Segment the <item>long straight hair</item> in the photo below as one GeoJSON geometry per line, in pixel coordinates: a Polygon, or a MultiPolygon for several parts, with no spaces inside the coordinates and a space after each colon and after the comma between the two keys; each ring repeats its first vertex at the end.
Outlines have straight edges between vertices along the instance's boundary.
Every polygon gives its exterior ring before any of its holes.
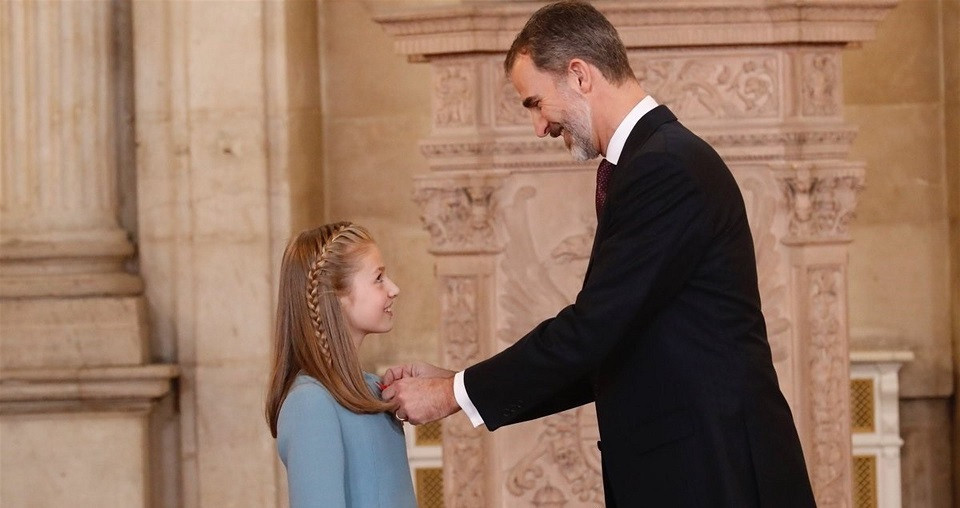
{"type": "Polygon", "coordinates": [[[280,409],[297,375],[302,372],[318,380],[342,406],[356,413],[376,413],[390,410],[392,406],[380,400],[372,393],[363,377],[357,350],[346,328],[339,297],[348,293],[350,277],[359,270],[360,258],[375,244],[367,229],[348,222],[338,222],[302,232],[287,244],[281,264],[271,377],[265,411],[272,436],[276,437],[280,409]]]}

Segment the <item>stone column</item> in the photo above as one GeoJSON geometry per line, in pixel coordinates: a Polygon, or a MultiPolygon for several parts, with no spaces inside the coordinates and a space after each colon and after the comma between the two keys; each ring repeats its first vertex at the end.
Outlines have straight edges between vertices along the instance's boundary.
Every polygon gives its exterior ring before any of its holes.
{"type": "MultiPolygon", "coordinates": [[[[718,150],[731,168],[743,192],[754,236],[760,288],[775,366],[798,426],[819,507],[842,507],[851,505],[851,452],[846,278],[848,231],[864,176],[863,163],[845,160],[857,130],[843,121],[840,53],[849,43],[872,39],[877,21],[897,2],[889,0],[793,2],[789,1],[701,2],[605,2],[596,4],[619,29],[634,70],[645,89],[718,150]]],[[[503,54],[536,6],[494,2],[473,2],[463,5],[381,13],[376,18],[394,38],[397,51],[431,67],[434,129],[420,145],[432,171],[417,180],[415,194],[431,237],[441,284],[441,341],[448,367],[459,368],[503,348],[574,299],[584,274],[596,225],[592,201],[595,164],[573,164],[560,141],[534,139],[528,116],[502,70],[503,54]]],[[[444,436],[447,506],[599,506],[603,500],[594,408],[587,406],[487,435],[464,431],[461,420],[448,421],[444,436]]]]}
{"type": "Polygon", "coordinates": [[[115,43],[124,36],[117,7],[110,2],[70,2],[17,0],[0,4],[0,151],[3,155],[0,170],[0,346],[0,422],[3,437],[0,505],[147,506],[150,492],[150,412],[155,401],[168,392],[177,368],[167,365],[148,365],[150,357],[142,279],[124,268],[135,250],[118,221],[119,88],[125,79],[115,43]]]}

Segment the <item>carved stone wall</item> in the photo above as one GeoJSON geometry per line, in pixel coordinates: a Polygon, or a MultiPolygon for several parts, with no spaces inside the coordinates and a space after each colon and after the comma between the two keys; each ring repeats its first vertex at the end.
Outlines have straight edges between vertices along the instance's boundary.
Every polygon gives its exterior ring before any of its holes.
{"type": "MultiPolygon", "coordinates": [[[[622,34],[634,70],[645,89],[715,147],[729,164],[744,194],[756,246],[761,294],[775,365],[798,426],[819,507],[845,507],[851,504],[846,265],[850,225],[864,181],[864,164],[846,159],[857,130],[842,118],[842,51],[848,43],[872,39],[875,24],[896,1],[820,2],[661,3],[611,2],[597,3],[622,34]]],[[[533,138],[528,116],[502,70],[502,55],[535,7],[497,2],[477,2],[464,5],[379,14],[377,19],[394,38],[396,49],[432,71],[433,131],[420,145],[432,172],[417,179],[414,193],[431,239],[441,285],[441,340],[447,367],[460,368],[502,349],[573,300],[582,280],[596,226],[592,198],[594,164],[574,164],[559,140],[533,138]]],[[[461,418],[447,422],[445,433],[446,498],[449,506],[603,506],[595,411],[589,406],[486,434],[468,430],[461,418]]]]}

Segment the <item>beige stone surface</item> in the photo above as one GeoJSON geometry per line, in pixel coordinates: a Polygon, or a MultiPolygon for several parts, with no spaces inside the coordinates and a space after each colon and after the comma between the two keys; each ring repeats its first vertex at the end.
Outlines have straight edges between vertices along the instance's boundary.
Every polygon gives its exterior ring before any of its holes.
{"type": "Polygon", "coordinates": [[[0,369],[51,367],[85,367],[119,365],[137,365],[148,359],[147,324],[145,320],[144,301],[138,297],[60,299],[26,299],[0,300],[0,348],[0,369]]]}
{"type": "MultiPolygon", "coordinates": [[[[943,2],[943,18],[942,29],[945,52],[944,66],[945,78],[945,140],[950,226],[951,272],[950,277],[952,290],[952,327],[955,388],[960,384],[960,354],[960,0],[948,0],[943,2]]],[[[960,426],[956,422],[960,421],[960,405],[955,403],[952,414],[953,421],[952,432],[953,453],[952,458],[954,479],[960,478],[960,446],[955,446],[960,438],[960,426]]],[[[960,482],[953,480],[953,499],[960,499],[960,482]]]]}
{"type": "Polygon", "coordinates": [[[882,105],[848,105],[845,110],[852,124],[859,126],[858,136],[851,149],[851,156],[864,159],[870,169],[866,182],[867,188],[862,194],[858,207],[858,216],[853,228],[874,226],[878,224],[900,223],[925,225],[944,221],[946,214],[944,161],[942,148],[944,136],[940,123],[942,104],[936,102],[926,103],[897,103],[882,105]]]}
{"type": "Polygon", "coordinates": [[[902,497],[904,508],[943,508],[954,506],[951,494],[952,489],[950,453],[951,445],[951,429],[950,404],[947,399],[934,398],[930,399],[905,400],[901,402],[901,434],[905,442],[901,450],[903,485],[902,497]]]}
{"type": "MultiPolygon", "coordinates": [[[[405,57],[394,52],[391,38],[371,19],[374,8],[367,2],[333,0],[322,3],[323,29],[320,58],[323,63],[324,125],[323,133],[324,213],[313,218],[313,225],[336,220],[352,220],[369,228],[380,245],[390,275],[402,290],[397,304],[397,319],[394,329],[385,335],[369,337],[361,351],[364,367],[372,371],[382,367],[416,359],[439,362],[437,290],[432,258],[426,254],[428,236],[421,226],[419,209],[411,198],[413,176],[426,172],[426,160],[420,153],[419,142],[429,132],[431,119],[430,74],[427,67],[409,64],[405,57]]],[[[313,206],[309,200],[297,206],[313,206]]]]}
{"type": "Polygon", "coordinates": [[[3,452],[0,456],[0,505],[11,507],[59,507],[63,506],[96,508],[110,506],[145,506],[150,488],[146,476],[146,465],[148,460],[146,415],[141,413],[75,413],[71,414],[0,415],[0,432],[3,452]]]}
{"type": "MultiPolygon", "coordinates": [[[[364,117],[384,115],[407,115],[429,118],[430,112],[429,76],[427,69],[409,65],[406,58],[393,51],[393,41],[373,19],[375,2],[347,0],[327,0],[322,2],[323,33],[321,59],[324,68],[323,81],[325,112],[331,117],[364,117]]],[[[395,6],[424,6],[426,2],[414,1],[396,1],[395,6]]],[[[398,131],[405,130],[410,126],[397,124],[398,131]]]]}
{"type": "Polygon", "coordinates": [[[185,388],[185,394],[196,398],[196,419],[187,424],[194,426],[195,442],[185,443],[183,452],[192,458],[184,463],[183,474],[192,476],[198,490],[197,505],[205,507],[236,506],[274,506],[277,501],[274,479],[276,450],[264,417],[263,408],[267,375],[266,365],[246,365],[241,363],[197,367],[188,382],[191,386],[185,388]]]}
{"type": "Polygon", "coordinates": [[[939,46],[940,0],[907,0],[901,2],[879,25],[876,41],[863,42],[862,47],[846,49],[844,56],[844,73],[845,77],[844,96],[846,105],[937,102],[940,98],[941,80],[939,46]]]}
{"type": "Polygon", "coordinates": [[[945,396],[953,392],[954,364],[943,352],[951,347],[951,315],[957,311],[951,302],[950,229],[947,195],[950,178],[944,150],[949,134],[944,130],[943,67],[944,58],[952,53],[941,44],[939,25],[943,22],[939,2],[918,0],[902,2],[880,26],[877,40],[864,43],[861,50],[846,50],[844,65],[846,115],[860,130],[850,155],[866,160],[869,171],[852,230],[850,274],[850,314],[852,327],[878,327],[896,331],[901,336],[902,346],[914,351],[918,357],[901,371],[901,394],[908,397],[945,396]]]}
{"type": "Polygon", "coordinates": [[[855,328],[874,327],[894,331],[899,337],[895,346],[913,350],[917,357],[901,370],[901,395],[909,397],[950,395],[953,389],[953,367],[950,357],[942,353],[951,347],[950,330],[949,267],[945,261],[949,254],[946,224],[925,224],[893,223],[889,224],[859,226],[854,230],[855,240],[852,245],[849,282],[851,326],[855,328]]]}
{"type": "Polygon", "coordinates": [[[196,322],[195,329],[194,360],[197,365],[214,365],[239,363],[253,366],[266,365],[269,356],[273,314],[270,303],[271,297],[276,291],[270,284],[268,268],[271,260],[264,246],[266,239],[244,242],[215,241],[199,243],[194,248],[193,263],[210,269],[199,270],[194,274],[191,299],[194,303],[196,322]]]}

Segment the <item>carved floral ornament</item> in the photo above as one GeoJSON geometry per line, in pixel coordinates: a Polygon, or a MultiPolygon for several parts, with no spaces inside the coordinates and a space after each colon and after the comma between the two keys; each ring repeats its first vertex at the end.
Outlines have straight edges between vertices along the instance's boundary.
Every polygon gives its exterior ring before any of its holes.
{"type": "Polygon", "coordinates": [[[845,487],[849,482],[849,443],[850,430],[847,424],[849,418],[847,401],[849,373],[842,302],[846,292],[843,286],[843,272],[839,265],[810,266],[807,270],[807,282],[809,289],[809,311],[808,320],[811,336],[808,369],[811,383],[818,388],[811,391],[813,436],[812,471],[811,478],[819,507],[846,507],[845,487]]]}
{"type": "Polygon", "coordinates": [[[813,165],[795,165],[792,169],[779,174],[778,178],[785,196],[789,218],[789,233],[783,241],[788,244],[838,242],[850,242],[849,226],[855,215],[858,194],[864,187],[864,171],[862,167],[853,166],[849,167],[820,169],[813,165]]]}
{"type": "Polygon", "coordinates": [[[474,429],[465,415],[460,414],[443,421],[443,442],[444,468],[452,473],[445,476],[453,481],[444,487],[447,506],[462,508],[485,508],[490,505],[485,500],[485,482],[486,460],[483,429],[474,429]]]}
{"type": "MultiPolygon", "coordinates": [[[[478,308],[480,282],[476,276],[450,276],[441,278],[441,328],[444,362],[447,367],[461,369],[480,360],[481,353],[478,308]]],[[[483,429],[473,429],[465,415],[456,415],[443,422],[445,467],[452,471],[452,484],[446,488],[447,493],[453,496],[452,506],[481,508],[486,506],[484,494],[484,472],[485,460],[483,429]]]]}
{"type": "Polygon", "coordinates": [[[413,199],[422,209],[421,219],[431,238],[431,252],[440,254],[496,253],[501,249],[495,228],[495,212],[497,204],[497,190],[502,186],[503,174],[469,175],[445,178],[428,177],[419,179],[415,184],[413,199]]]}
{"type": "Polygon", "coordinates": [[[442,277],[441,282],[442,291],[441,298],[441,330],[443,337],[443,345],[445,364],[450,368],[462,369],[481,360],[480,355],[480,340],[477,311],[477,301],[479,297],[478,280],[474,277],[442,277]]]}

